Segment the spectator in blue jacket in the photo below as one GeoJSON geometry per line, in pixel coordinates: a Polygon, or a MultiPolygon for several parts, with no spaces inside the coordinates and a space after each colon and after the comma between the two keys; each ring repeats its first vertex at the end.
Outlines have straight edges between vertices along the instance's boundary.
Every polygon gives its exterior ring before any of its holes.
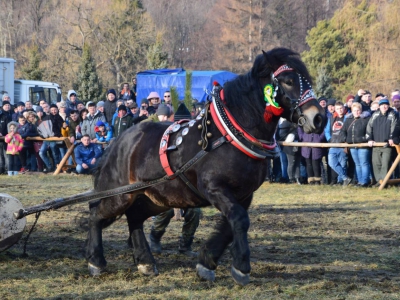
{"type": "Polygon", "coordinates": [[[98,142],[104,142],[109,143],[113,136],[112,129],[107,127],[105,123],[101,121],[98,121],[95,128],[96,136],[98,142]]]}
{"type": "Polygon", "coordinates": [[[96,166],[97,162],[100,157],[102,153],[100,149],[95,144],[90,142],[90,137],[87,133],[81,139],[81,143],[74,149],[76,164],[77,162],[76,170],[78,174],[90,173],[96,166]]]}

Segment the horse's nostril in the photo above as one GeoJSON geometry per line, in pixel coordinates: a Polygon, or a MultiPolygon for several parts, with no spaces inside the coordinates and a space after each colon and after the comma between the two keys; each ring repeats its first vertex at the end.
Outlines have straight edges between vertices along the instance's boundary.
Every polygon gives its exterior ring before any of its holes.
{"type": "Polygon", "coordinates": [[[324,120],[322,116],[323,115],[317,114],[314,118],[313,125],[314,123],[314,128],[321,128],[323,125],[323,120],[324,120]]]}

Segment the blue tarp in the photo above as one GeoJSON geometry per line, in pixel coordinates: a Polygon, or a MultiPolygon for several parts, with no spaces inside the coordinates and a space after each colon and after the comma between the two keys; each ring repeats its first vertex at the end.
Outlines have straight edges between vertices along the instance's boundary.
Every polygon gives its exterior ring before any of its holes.
{"type": "MultiPolygon", "coordinates": [[[[183,69],[161,69],[157,70],[150,70],[137,73],[137,100],[139,104],[142,98],[147,98],[151,91],[155,91],[159,93],[162,100],[165,91],[170,90],[171,86],[176,87],[180,100],[184,98],[186,75],[186,71],[183,69]]],[[[200,102],[204,102],[207,97],[206,90],[210,91],[212,88],[213,81],[216,81],[222,85],[227,81],[234,79],[237,75],[231,72],[225,71],[192,71],[192,98],[196,99],[200,102]]]]}

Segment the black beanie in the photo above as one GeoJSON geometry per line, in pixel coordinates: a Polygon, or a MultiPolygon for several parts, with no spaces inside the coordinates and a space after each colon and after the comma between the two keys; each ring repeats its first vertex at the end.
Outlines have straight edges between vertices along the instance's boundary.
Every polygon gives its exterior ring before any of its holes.
{"type": "Polygon", "coordinates": [[[174,121],[176,121],[184,119],[191,119],[191,114],[189,110],[187,108],[184,103],[181,103],[178,108],[176,112],[175,113],[174,117],[174,121]]]}
{"type": "Polygon", "coordinates": [[[126,106],[122,104],[122,106],[121,104],[118,108],[118,111],[123,110],[126,112],[127,112],[127,110],[126,106]]]}

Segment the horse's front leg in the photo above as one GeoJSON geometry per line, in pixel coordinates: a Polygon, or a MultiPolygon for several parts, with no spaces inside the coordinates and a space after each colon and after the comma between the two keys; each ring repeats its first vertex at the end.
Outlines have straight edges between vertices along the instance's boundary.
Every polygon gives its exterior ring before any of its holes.
{"type": "Polygon", "coordinates": [[[249,282],[250,264],[250,252],[248,244],[247,235],[248,229],[250,224],[247,209],[250,204],[252,199],[252,195],[240,203],[240,204],[225,195],[221,194],[221,189],[212,194],[214,199],[223,199],[214,202],[215,206],[220,209],[223,215],[217,224],[216,231],[210,238],[202,249],[199,256],[199,263],[197,266],[197,274],[204,279],[213,281],[215,278],[215,271],[219,259],[223,253],[227,245],[232,242],[231,251],[233,258],[233,263],[231,273],[235,281],[241,285],[245,285],[249,282]],[[216,194],[220,198],[215,198],[216,194]]]}
{"type": "Polygon", "coordinates": [[[106,261],[104,257],[103,251],[102,238],[102,231],[104,220],[98,214],[98,208],[101,201],[97,201],[90,204],[89,228],[88,235],[86,243],[86,257],[88,264],[89,273],[94,276],[100,275],[102,271],[106,268],[106,261]]]}

